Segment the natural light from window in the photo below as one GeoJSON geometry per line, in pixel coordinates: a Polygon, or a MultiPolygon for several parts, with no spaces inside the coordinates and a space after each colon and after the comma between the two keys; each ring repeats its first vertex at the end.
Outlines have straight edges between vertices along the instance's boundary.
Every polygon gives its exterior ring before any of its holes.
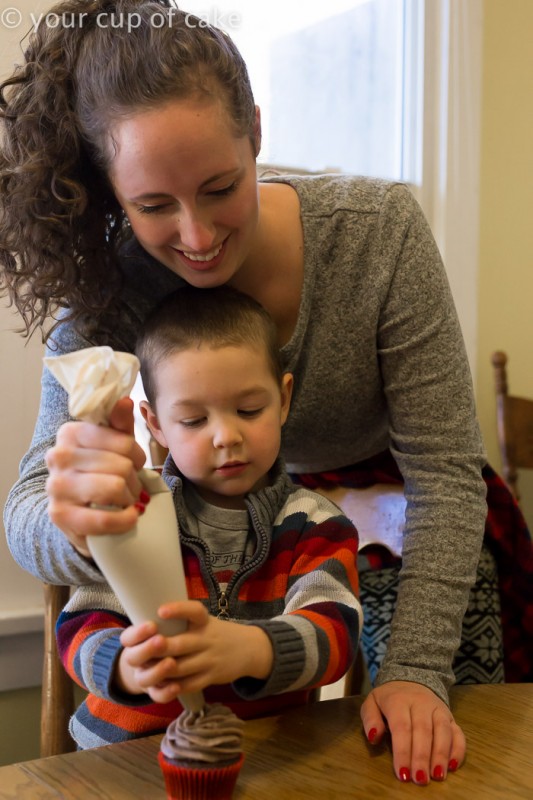
{"type": "Polygon", "coordinates": [[[180,7],[227,31],[237,44],[247,63],[257,104],[262,108],[263,142],[260,162],[316,171],[331,170],[403,180],[416,184],[419,178],[419,140],[422,61],[420,51],[421,12],[419,0],[336,0],[303,3],[299,0],[271,0],[267,3],[253,3],[248,0],[222,0],[214,6],[203,0],[186,0],[180,7]]]}

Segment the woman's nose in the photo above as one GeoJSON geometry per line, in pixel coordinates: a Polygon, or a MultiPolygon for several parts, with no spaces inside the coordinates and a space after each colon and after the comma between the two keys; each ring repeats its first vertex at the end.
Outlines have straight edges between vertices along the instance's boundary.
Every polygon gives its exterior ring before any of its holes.
{"type": "Polygon", "coordinates": [[[216,231],[215,226],[209,218],[201,215],[197,210],[191,210],[180,215],[179,224],[179,232],[181,247],[185,252],[189,251],[195,253],[205,254],[212,248],[215,243],[216,231]]]}

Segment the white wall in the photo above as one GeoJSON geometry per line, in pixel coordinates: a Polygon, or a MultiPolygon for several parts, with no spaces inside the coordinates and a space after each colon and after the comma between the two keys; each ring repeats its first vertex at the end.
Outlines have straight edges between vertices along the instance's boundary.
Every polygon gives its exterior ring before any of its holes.
{"type": "MultiPolygon", "coordinates": [[[[37,412],[40,384],[42,346],[37,338],[25,346],[23,339],[12,331],[18,322],[12,312],[3,305],[0,309],[0,362],[2,373],[2,391],[0,397],[0,439],[3,444],[2,468],[0,472],[0,503],[3,508],[8,491],[17,478],[19,461],[30,441],[37,412]]],[[[33,659],[20,659],[21,652],[27,654],[28,638],[34,639],[34,632],[42,630],[42,584],[16,564],[8,551],[2,523],[2,534],[0,538],[0,690],[34,684],[40,678],[40,662],[33,659]],[[5,639],[9,635],[9,644],[5,639]]]]}
{"type": "MultiPolygon", "coordinates": [[[[481,157],[479,319],[479,351],[477,381],[479,415],[491,463],[499,470],[501,465],[496,433],[496,406],[493,372],[489,358],[495,350],[505,350],[509,356],[508,381],[510,394],[533,398],[533,316],[532,309],[533,287],[533,106],[531,88],[533,69],[533,50],[530,45],[533,26],[533,3],[529,0],[514,0],[511,4],[497,0],[484,0],[485,21],[484,34],[481,157]]],[[[533,532],[533,471],[522,470],[518,473],[521,502],[529,527],[533,532]]]]}
{"type": "MultiPolygon", "coordinates": [[[[3,509],[7,493],[17,477],[19,462],[31,439],[39,402],[42,348],[39,337],[35,337],[28,343],[13,331],[19,326],[19,319],[4,301],[0,305],[0,363],[2,379],[0,398],[0,440],[2,444],[2,468],[0,472],[0,504],[3,509]]],[[[0,537],[0,690],[31,685],[39,682],[41,669],[42,592],[41,583],[16,565],[8,551],[2,522],[0,537]]],[[[10,15],[0,15],[0,75],[4,78],[11,72],[12,66],[19,58],[20,50],[19,41],[31,24],[30,12],[39,13],[42,3],[18,0],[10,15]]]]}

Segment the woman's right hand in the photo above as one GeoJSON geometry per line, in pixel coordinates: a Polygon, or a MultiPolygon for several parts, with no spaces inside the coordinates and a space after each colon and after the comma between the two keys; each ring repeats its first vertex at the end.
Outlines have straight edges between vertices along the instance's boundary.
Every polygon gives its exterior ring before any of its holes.
{"type": "Polygon", "coordinates": [[[144,510],[141,495],[143,488],[137,473],[145,461],[145,454],[134,438],[133,402],[127,397],[117,402],[110,416],[110,427],[75,421],[63,424],[58,432],[55,445],[47,452],[46,461],[49,473],[46,486],[49,499],[48,511],[51,521],[63,531],[71,543],[83,556],[91,557],[86,541],[87,535],[93,535],[126,532],[134,527],[140,514],[144,510]],[[100,507],[115,507],[109,510],[100,507]]]}

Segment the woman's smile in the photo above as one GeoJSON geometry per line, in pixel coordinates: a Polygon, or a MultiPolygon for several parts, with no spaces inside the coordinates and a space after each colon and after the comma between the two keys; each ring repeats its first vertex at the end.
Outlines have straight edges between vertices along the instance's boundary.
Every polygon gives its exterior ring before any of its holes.
{"type": "Polygon", "coordinates": [[[117,198],[127,215],[137,240],[146,251],[189,283],[203,288],[231,281],[246,261],[254,244],[259,216],[259,205],[255,155],[249,136],[237,136],[227,111],[221,103],[196,99],[180,99],[121,120],[114,126],[113,137],[115,148],[109,174],[117,198]]]}
{"type": "Polygon", "coordinates": [[[187,268],[196,271],[204,271],[216,268],[222,261],[224,257],[226,243],[229,237],[227,237],[223,242],[205,253],[193,252],[189,252],[177,247],[172,248],[182,259],[187,268]]]}

